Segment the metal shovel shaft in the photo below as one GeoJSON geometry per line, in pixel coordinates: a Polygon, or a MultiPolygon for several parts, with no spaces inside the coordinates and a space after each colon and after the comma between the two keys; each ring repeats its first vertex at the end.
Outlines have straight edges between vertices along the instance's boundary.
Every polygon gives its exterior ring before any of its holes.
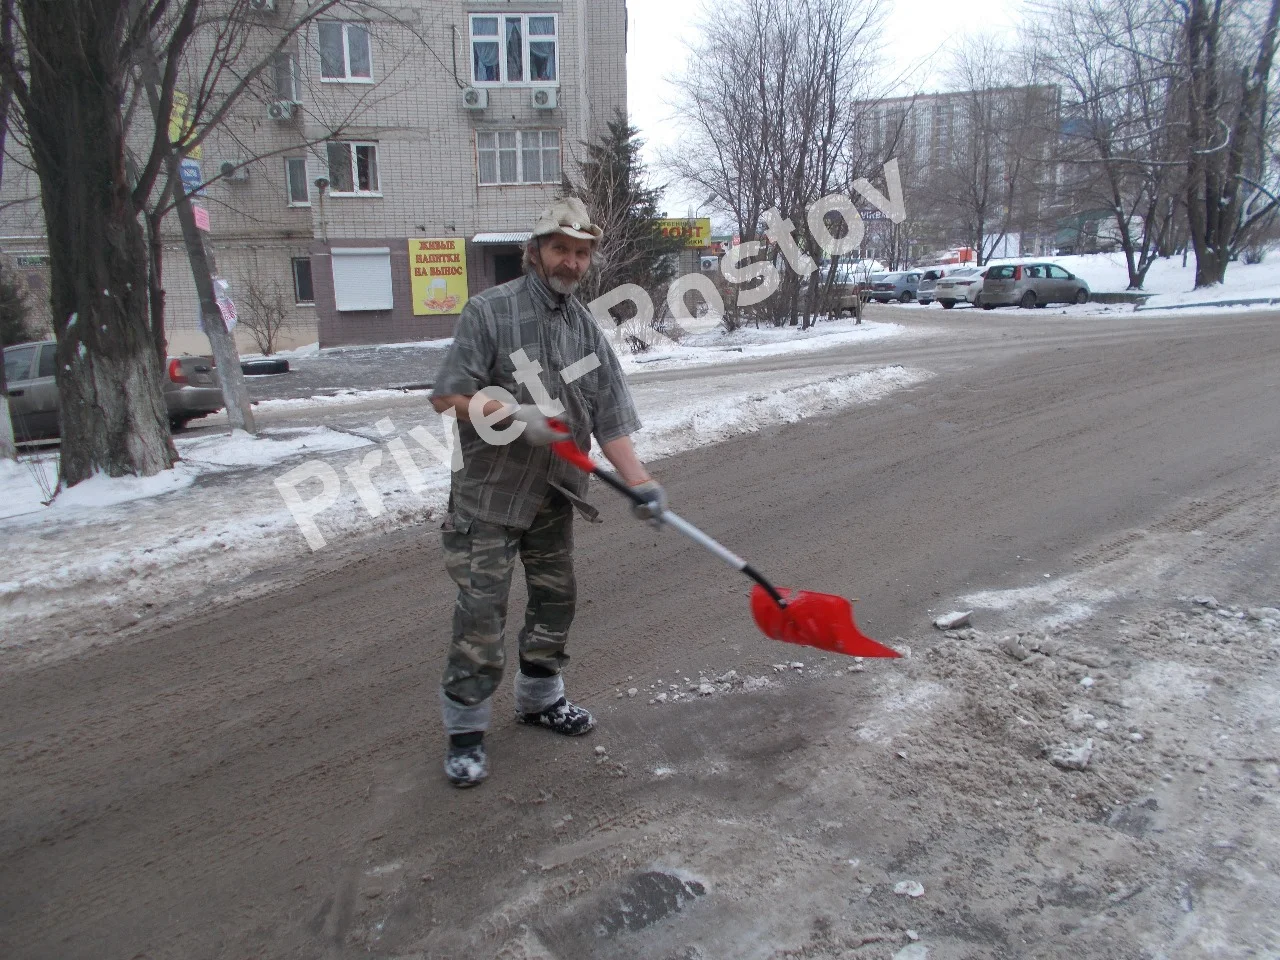
{"type": "MultiPolygon", "coordinates": [[[[747,575],[767,591],[780,608],[786,608],[786,601],[774,586],[747,562],[678,514],[668,509],[662,511],[659,522],[670,526],[718,557],[734,569],[747,575]]],[[[637,505],[643,505],[648,502],[616,476],[593,465],[591,472],[599,479],[625,495],[637,505]]]]}

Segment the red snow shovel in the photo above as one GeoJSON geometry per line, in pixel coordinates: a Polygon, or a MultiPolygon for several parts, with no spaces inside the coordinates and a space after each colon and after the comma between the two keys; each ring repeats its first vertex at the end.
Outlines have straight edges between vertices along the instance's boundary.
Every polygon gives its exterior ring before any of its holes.
{"type": "MultiPolygon", "coordinates": [[[[659,521],[674,528],[755,581],[751,596],[751,607],[754,620],[762,632],[771,639],[852,656],[895,658],[900,654],[863,635],[855,625],[851,601],[835,595],[776,588],[748,563],[690,523],[669,510],[664,510],[659,521]]],[[[560,458],[595,476],[639,506],[647,502],[613,473],[599,469],[587,454],[578,448],[571,438],[551,444],[552,450],[560,458]]],[[[551,424],[558,429],[564,429],[564,425],[552,419],[551,424]]]]}

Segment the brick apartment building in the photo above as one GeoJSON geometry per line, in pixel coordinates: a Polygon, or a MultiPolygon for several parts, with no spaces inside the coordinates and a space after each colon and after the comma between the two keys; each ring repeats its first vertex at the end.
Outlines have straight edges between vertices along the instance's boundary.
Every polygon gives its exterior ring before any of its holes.
{"type": "MultiPolygon", "coordinates": [[[[958,198],[985,189],[991,196],[989,227],[1008,217],[1011,232],[1028,253],[1043,254],[1055,231],[1055,201],[1060,174],[1056,162],[1061,122],[1060,91],[1055,85],[1030,85],[924,94],[855,103],[853,108],[862,114],[861,133],[872,155],[898,157],[909,220],[909,258],[975,239],[962,230],[967,213],[958,198]],[[1009,178],[1015,178],[1016,190],[1008,191],[1009,178]]],[[[868,229],[868,240],[873,244],[891,229],[883,220],[868,229]]]]}
{"type": "MultiPolygon", "coordinates": [[[[243,314],[249,290],[283,295],[290,324],[281,341],[284,347],[319,341],[322,346],[403,342],[449,336],[468,296],[519,275],[521,248],[538,213],[559,192],[562,170],[573,174],[584,143],[597,139],[616,110],[626,111],[626,0],[400,0],[362,18],[314,22],[270,71],[263,95],[243,98],[228,122],[185,162],[194,182],[211,180],[197,201],[208,212],[208,241],[231,298],[243,314]]],[[[46,248],[36,178],[31,174],[7,177],[1,196],[0,246],[38,286],[46,248]]],[[[167,218],[164,279],[170,352],[207,352],[191,273],[177,233],[176,216],[167,218]]],[[[260,17],[284,16],[264,0],[260,17]]],[[[237,335],[242,351],[255,348],[242,329],[237,335]]]]}

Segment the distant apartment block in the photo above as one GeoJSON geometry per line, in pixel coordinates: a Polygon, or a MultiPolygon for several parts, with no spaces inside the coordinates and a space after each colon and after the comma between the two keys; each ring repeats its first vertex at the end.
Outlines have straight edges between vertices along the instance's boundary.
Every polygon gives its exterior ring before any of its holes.
{"type": "Polygon", "coordinates": [[[1059,174],[1055,161],[1060,141],[1061,112],[1059,88],[1052,85],[1031,85],[927,94],[854,103],[859,128],[870,156],[898,158],[909,217],[916,235],[910,247],[921,251],[974,239],[964,235],[966,203],[971,207],[984,189],[991,198],[989,210],[993,222],[1007,223],[1035,253],[1043,238],[1052,235],[1051,223],[1059,174]]]}

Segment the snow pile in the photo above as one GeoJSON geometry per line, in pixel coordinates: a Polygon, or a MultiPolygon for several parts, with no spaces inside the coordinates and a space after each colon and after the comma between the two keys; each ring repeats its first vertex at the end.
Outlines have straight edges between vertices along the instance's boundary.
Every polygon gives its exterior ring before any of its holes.
{"type": "Polygon", "coordinates": [[[635,438],[641,459],[655,459],[779,423],[790,423],[854,404],[874,402],[896,391],[923,382],[930,374],[896,365],[856,374],[826,378],[817,382],[732,398],[727,397],[714,405],[673,407],[646,418],[646,428],[635,438]]]}
{"type": "Polygon", "coordinates": [[[39,454],[34,456],[25,456],[19,461],[0,459],[0,520],[24,514],[43,510],[58,482],[58,463],[56,455],[39,454]]]}
{"type": "MultiPolygon", "coordinates": [[[[661,369],[706,364],[721,364],[786,354],[812,352],[850,344],[869,343],[904,335],[909,332],[899,324],[866,320],[861,325],[850,319],[824,320],[805,330],[794,327],[743,327],[729,334],[717,326],[684,336],[678,344],[661,340],[642,353],[632,354],[625,344],[611,343],[625,370],[661,369]]],[[[920,331],[911,331],[911,335],[925,335],[920,331]]]]}
{"type": "MultiPolygon", "coordinates": [[[[273,429],[257,437],[238,430],[227,436],[210,436],[177,440],[176,444],[180,455],[187,463],[210,467],[267,467],[280,464],[296,457],[349,450],[368,445],[373,442],[365,438],[320,427],[321,428],[273,429]]],[[[278,403],[288,403],[291,401],[274,401],[278,403]]]]}

